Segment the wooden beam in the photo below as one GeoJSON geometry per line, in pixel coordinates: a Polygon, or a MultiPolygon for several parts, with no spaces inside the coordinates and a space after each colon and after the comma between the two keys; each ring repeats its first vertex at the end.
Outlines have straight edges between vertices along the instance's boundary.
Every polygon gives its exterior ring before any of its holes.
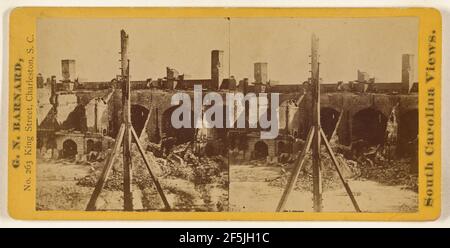
{"type": "Polygon", "coordinates": [[[314,131],[314,127],[312,126],[309,131],[306,141],[305,145],[303,149],[298,157],[296,162],[296,166],[293,171],[287,185],[286,186],[282,196],[277,207],[277,212],[279,212],[283,211],[286,203],[288,199],[289,195],[294,188],[295,185],[300,172],[302,168],[305,161],[305,157],[311,146],[313,138],[314,131]]]}
{"type": "Polygon", "coordinates": [[[130,104],[131,106],[130,97],[130,89],[129,70],[130,68],[127,51],[128,47],[128,36],[124,30],[121,30],[121,69],[122,91],[122,121],[125,125],[125,130],[123,144],[123,182],[124,204],[124,211],[133,211],[132,180],[131,150],[131,121],[130,104]]]}
{"type": "Polygon", "coordinates": [[[313,34],[311,38],[311,79],[313,86],[313,124],[315,128],[314,132],[314,138],[312,150],[313,167],[312,165],[313,173],[313,193],[314,211],[318,212],[322,212],[322,180],[320,150],[321,149],[320,120],[321,113],[320,112],[320,91],[319,62],[318,48],[319,50],[319,39],[313,34]]]}
{"type": "Polygon", "coordinates": [[[96,202],[104,186],[109,175],[109,173],[113,165],[114,161],[118,154],[118,152],[123,140],[125,130],[125,126],[126,125],[122,124],[117,135],[113,149],[108,159],[100,177],[92,194],[89,202],[86,209],[88,211],[92,211],[96,210],[96,202]]]}
{"type": "Polygon", "coordinates": [[[170,210],[170,205],[167,200],[160,184],[156,176],[152,171],[150,165],[143,148],[140,143],[139,138],[136,132],[133,127],[131,127],[131,131],[139,151],[143,159],[147,169],[151,177],[155,184],[157,190],[165,206],[166,210],[170,210]]]}
{"type": "Polygon", "coordinates": [[[351,200],[354,207],[357,212],[361,212],[361,211],[357,202],[347,182],[344,178],[338,166],[338,162],[335,156],[323,130],[321,128],[320,132],[323,140],[325,144],[327,150],[333,162],[333,164],[338,174],[340,179],[344,186],[347,193],[351,200]]]}

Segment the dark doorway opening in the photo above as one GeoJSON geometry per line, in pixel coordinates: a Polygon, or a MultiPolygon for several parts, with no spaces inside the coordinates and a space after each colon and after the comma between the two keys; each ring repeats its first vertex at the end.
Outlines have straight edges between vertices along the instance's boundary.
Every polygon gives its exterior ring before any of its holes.
{"type": "Polygon", "coordinates": [[[353,116],[352,127],[352,141],[364,140],[369,146],[373,146],[384,143],[385,138],[385,134],[387,122],[387,119],[385,115],[379,111],[371,108],[367,108],[362,110],[358,112],[353,116]]]}
{"type": "Polygon", "coordinates": [[[265,142],[261,141],[259,141],[255,143],[254,149],[254,153],[255,159],[265,159],[268,155],[268,146],[265,142]]]}
{"type": "Polygon", "coordinates": [[[131,105],[131,119],[132,125],[136,132],[138,136],[140,136],[145,127],[146,122],[149,114],[149,110],[146,108],[140,105],[131,105]]]}
{"type": "Polygon", "coordinates": [[[89,153],[94,150],[94,148],[95,142],[93,140],[89,139],[88,141],[87,139],[86,146],[86,153],[89,153]]]}
{"type": "Polygon", "coordinates": [[[333,133],[336,128],[336,125],[338,121],[340,113],[336,110],[332,108],[326,107],[322,108],[321,109],[321,117],[320,115],[321,122],[321,126],[328,140],[330,139],[333,133]]]}
{"type": "Polygon", "coordinates": [[[77,143],[70,139],[68,139],[63,142],[63,149],[62,154],[63,158],[71,158],[69,159],[75,158],[75,157],[77,154],[77,143]]]}

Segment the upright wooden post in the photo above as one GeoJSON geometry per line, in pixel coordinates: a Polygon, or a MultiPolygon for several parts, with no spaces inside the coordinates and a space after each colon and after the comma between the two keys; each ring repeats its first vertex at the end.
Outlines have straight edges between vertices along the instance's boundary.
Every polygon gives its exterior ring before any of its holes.
{"type": "Polygon", "coordinates": [[[130,85],[129,60],[127,55],[128,37],[124,30],[121,30],[121,71],[122,97],[123,110],[122,111],[122,123],[117,137],[116,138],[114,148],[98,181],[86,209],[88,211],[92,211],[96,209],[95,205],[98,197],[106,182],[109,172],[113,165],[114,159],[119,154],[118,150],[123,142],[123,181],[124,203],[124,211],[133,211],[132,178],[132,168],[131,151],[132,139],[134,139],[150,175],[165,206],[165,210],[170,210],[170,206],[158,180],[151,170],[149,160],[146,158],[144,149],[140,143],[139,138],[132,126],[130,108],[131,104],[130,99],[130,85]]]}
{"type": "Polygon", "coordinates": [[[307,136],[305,145],[303,148],[296,161],[296,166],[293,171],[291,175],[281,198],[277,207],[276,211],[279,212],[283,211],[286,204],[289,196],[291,192],[294,188],[296,184],[299,175],[303,167],[303,165],[305,161],[305,157],[307,153],[311,147],[311,144],[313,140],[313,137],[315,133],[314,126],[312,126],[309,131],[307,136]]]}
{"type": "MultiPolygon", "coordinates": [[[[288,182],[278,205],[277,211],[283,211],[289,195],[295,185],[296,181],[305,159],[305,153],[309,150],[312,142],[313,180],[313,207],[315,212],[322,212],[322,184],[321,161],[320,157],[321,151],[321,138],[333,162],[335,168],[352,202],[356,211],[361,212],[358,204],[348,184],[344,178],[338,166],[338,162],[322,129],[320,123],[320,86],[319,69],[320,65],[318,61],[318,40],[315,35],[312,35],[311,46],[311,68],[312,100],[313,117],[312,125],[309,132],[305,146],[300,155],[296,166],[288,182]]],[[[302,100],[304,95],[297,101],[299,105],[302,100]]]]}
{"type": "Polygon", "coordinates": [[[323,130],[320,130],[321,135],[323,139],[325,146],[330,157],[331,158],[336,171],[353,205],[356,211],[357,212],[361,212],[361,211],[357,202],[350,188],[350,187],[342,174],[339,168],[339,164],[334,154],[325,134],[323,130]]]}
{"type": "Polygon", "coordinates": [[[149,174],[151,178],[155,184],[155,186],[162,200],[166,210],[171,210],[170,205],[165,195],[164,194],[163,190],[156,176],[152,171],[150,165],[150,163],[145,154],[145,153],[144,149],[140,143],[139,138],[133,127],[130,128],[130,129],[138,149],[141,155],[149,174]]]}
{"type": "Polygon", "coordinates": [[[119,153],[119,150],[123,140],[125,128],[125,124],[122,124],[116,137],[114,147],[106,162],[106,164],[95,187],[87,206],[86,211],[92,211],[96,210],[96,203],[99,196],[106,183],[109,174],[115,160],[115,159],[119,153]]]}
{"type": "Polygon", "coordinates": [[[318,55],[319,41],[317,37],[313,33],[311,40],[311,81],[313,85],[313,115],[314,137],[312,150],[313,164],[313,193],[314,211],[321,212],[322,208],[322,179],[320,154],[321,138],[320,129],[321,131],[320,122],[320,87],[319,68],[318,55]]]}
{"type": "Polygon", "coordinates": [[[130,103],[130,91],[129,68],[129,61],[127,52],[128,44],[128,36],[124,30],[121,30],[121,69],[122,91],[122,103],[123,107],[122,120],[125,125],[125,130],[123,144],[123,180],[124,202],[124,211],[133,211],[133,200],[131,184],[132,183],[131,162],[131,151],[130,153],[132,136],[131,133],[131,126],[130,103]]]}

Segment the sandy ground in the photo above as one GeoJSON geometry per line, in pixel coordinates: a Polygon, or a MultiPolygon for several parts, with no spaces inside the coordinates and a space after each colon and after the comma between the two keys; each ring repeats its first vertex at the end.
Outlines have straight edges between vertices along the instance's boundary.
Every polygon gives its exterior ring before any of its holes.
{"type": "MultiPolygon", "coordinates": [[[[267,178],[277,178],[280,174],[280,167],[270,166],[236,165],[230,165],[230,211],[263,212],[274,212],[282,194],[283,188],[269,185],[265,180],[267,178]]],[[[353,180],[348,182],[353,192],[360,207],[363,212],[412,212],[417,211],[418,201],[418,196],[416,192],[403,189],[403,186],[389,186],[380,184],[376,182],[361,179],[359,180],[353,180]]],[[[354,212],[353,206],[343,187],[338,187],[332,190],[323,192],[323,210],[327,212],[354,212]]],[[[307,191],[294,190],[291,194],[284,210],[291,211],[300,211],[309,212],[313,211],[312,206],[312,193],[307,191]]]]}
{"type": "MultiPolygon", "coordinates": [[[[46,210],[84,210],[92,192],[93,188],[76,185],[76,178],[81,178],[91,173],[92,167],[85,164],[75,164],[70,161],[41,161],[38,166],[37,181],[37,209],[46,210]]],[[[230,168],[229,211],[266,212],[271,212],[275,210],[282,193],[283,188],[269,185],[266,180],[280,176],[280,168],[275,166],[233,165],[230,168]]],[[[417,210],[418,197],[416,192],[404,189],[400,186],[390,186],[371,181],[359,179],[348,181],[363,212],[412,212],[417,210]]],[[[205,193],[195,187],[187,180],[173,178],[159,180],[168,193],[166,195],[172,206],[181,210],[184,206],[189,205],[194,208],[211,204],[218,201],[210,198],[216,198],[223,194],[222,190],[215,193],[214,185],[207,186],[212,188],[207,190],[209,196],[200,196],[205,193]]],[[[353,206],[343,187],[337,187],[332,190],[324,191],[323,196],[324,211],[335,212],[354,212],[353,206]]],[[[290,196],[285,210],[292,211],[312,211],[312,192],[295,189],[290,196]]],[[[121,210],[123,205],[123,192],[103,190],[97,202],[97,208],[107,210],[121,210]]],[[[133,186],[134,206],[136,210],[144,210],[145,201],[159,202],[159,195],[141,191],[138,187],[133,186]]]]}
{"type": "MultiPolygon", "coordinates": [[[[90,173],[91,166],[84,164],[75,164],[70,161],[59,160],[61,161],[39,161],[37,168],[37,209],[42,210],[84,210],[86,207],[94,188],[83,187],[76,185],[76,178],[84,177],[90,173]]],[[[103,190],[98,199],[97,204],[97,209],[120,210],[123,206],[122,192],[118,191],[111,191],[103,190]]],[[[141,194],[140,190],[136,187],[133,188],[134,198],[134,206],[138,209],[142,209],[141,194]]]]}
{"type": "MultiPolygon", "coordinates": [[[[72,161],[59,160],[57,161],[53,160],[45,161],[39,160],[37,168],[37,186],[36,205],[38,210],[85,210],[86,207],[94,188],[77,185],[77,178],[82,178],[92,173],[94,168],[87,164],[76,164],[72,161]]],[[[225,207],[217,203],[226,198],[227,191],[221,189],[219,185],[213,184],[206,184],[202,186],[196,186],[191,182],[187,180],[179,178],[158,178],[165,192],[165,194],[173,210],[180,211],[191,211],[195,209],[199,211],[223,211],[225,207]]],[[[163,205],[160,197],[149,182],[149,188],[142,189],[133,183],[133,203],[135,211],[145,211],[162,209],[163,205]]],[[[111,190],[103,189],[97,201],[97,210],[123,210],[123,195],[122,191],[111,190]]],[[[98,167],[96,173],[100,173],[102,167],[98,167]]]]}

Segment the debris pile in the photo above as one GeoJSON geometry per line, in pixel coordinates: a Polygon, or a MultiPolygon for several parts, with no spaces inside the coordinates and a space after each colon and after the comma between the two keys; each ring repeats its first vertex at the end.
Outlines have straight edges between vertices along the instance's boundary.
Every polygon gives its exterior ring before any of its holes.
{"type": "MultiPolygon", "coordinates": [[[[324,155],[326,151],[322,151],[321,156],[321,167],[323,190],[332,190],[338,187],[341,187],[341,182],[338,174],[331,159],[328,155],[324,155]]],[[[305,158],[302,170],[297,180],[295,188],[296,190],[311,191],[313,182],[312,169],[312,157],[311,153],[308,153],[305,158]]],[[[357,177],[360,173],[356,162],[346,159],[340,154],[335,154],[339,162],[339,168],[345,179],[357,177]]],[[[274,179],[266,179],[270,182],[269,185],[273,186],[282,187],[284,188],[291,176],[291,172],[296,165],[295,162],[291,164],[279,164],[282,168],[280,172],[280,176],[274,179]]]]}
{"type": "MultiPolygon", "coordinates": [[[[189,143],[182,144],[174,147],[167,156],[161,151],[161,146],[147,141],[147,151],[146,155],[149,160],[152,171],[156,175],[173,207],[185,210],[190,208],[192,209],[208,211],[223,211],[223,206],[227,206],[228,170],[228,166],[225,160],[222,156],[205,157],[194,154],[189,143]]],[[[135,146],[132,146],[133,182],[142,192],[142,201],[145,208],[149,209],[153,209],[162,207],[161,201],[151,178],[143,161],[140,156],[136,156],[139,152],[135,146]]],[[[103,189],[111,191],[121,191],[123,186],[122,159],[116,159],[114,166],[103,189]]],[[[77,185],[87,187],[95,187],[96,184],[104,167],[104,163],[95,163],[92,173],[84,177],[76,179],[77,185]]],[[[119,153],[118,158],[122,158],[119,153]]]]}
{"type": "MultiPolygon", "coordinates": [[[[104,187],[105,190],[116,191],[123,190],[122,179],[123,178],[121,173],[111,173],[104,187]]],[[[86,187],[95,187],[97,183],[98,179],[98,178],[95,174],[91,174],[84,177],[75,179],[77,181],[76,185],[86,187]]]]}
{"type": "Polygon", "coordinates": [[[416,161],[412,158],[404,158],[400,159],[391,157],[393,153],[392,151],[392,147],[388,146],[380,146],[370,147],[357,155],[353,155],[352,158],[357,162],[360,173],[358,177],[374,181],[388,185],[403,185],[405,189],[407,189],[418,192],[418,175],[411,168],[418,166],[416,161]]]}
{"type": "MultiPolygon", "coordinates": [[[[336,153],[335,155],[339,163],[339,168],[345,179],[355,179],[360,178],[374,181],[388,185],[403,185],[405,189],[418,192],[418,177],[417,173],[411,173],[411,169],[412,159],[406,159],[388,160],[382,154],[382,150],[374,147],[365,153],[361,153],[358,157],[345,152],[345,156],[341,153],[336,153]]],[[[321,155],[323,190],[331,190],[341,186],[341,183],[332,161],[323,149],[321,155]]],[[[295,189],[300,190],[312,190],[312,160],[311,153],[308,153],[301,172],[297,180],[295,189]]],[[[280,187],[285,187],[291,175],[291,172],[296,164],[294,163],[285,164],[277,164],[282,168],[279,177],[272,179],[266,179],[270,185],[280,187]]]]}
{"type": "Polygon", "coordinates": [[[418,175],[414,173],[410,173],[410,169],[411,165],[409,160],[399,160],[393,161],[378,162],[371,166],[361,166],[361,177],[370,180],[376,181],[383,184],[390,185],[404,185],[404,188],[417,192],[418,192],[418,175]]]}

